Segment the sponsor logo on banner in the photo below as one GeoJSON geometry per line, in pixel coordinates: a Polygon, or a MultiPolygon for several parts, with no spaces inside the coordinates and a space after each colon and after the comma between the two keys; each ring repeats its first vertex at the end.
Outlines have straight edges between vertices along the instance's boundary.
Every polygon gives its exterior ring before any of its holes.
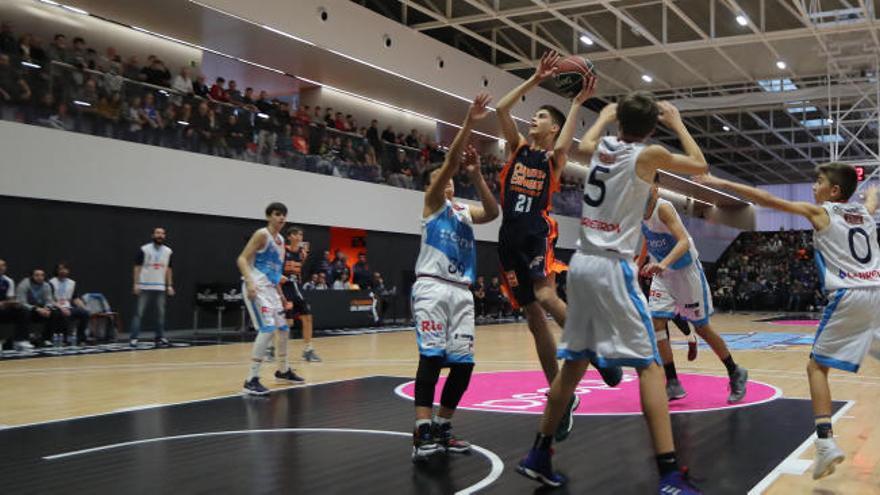
{"type": "Polygon", "coordinates": [[[350,312],[367,312],[372,311],[373,307],[373,300],[361,298],[362,299],[353,299],[350,303],[350,312]]]}

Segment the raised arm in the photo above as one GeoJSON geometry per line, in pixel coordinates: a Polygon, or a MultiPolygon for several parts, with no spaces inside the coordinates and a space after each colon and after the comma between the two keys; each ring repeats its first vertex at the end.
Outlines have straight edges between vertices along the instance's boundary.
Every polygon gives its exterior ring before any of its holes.
{"type": "Polygon", "coordinates": [[[597,119],[584,135],[579,146],[579,151],[591,156],[595,151],[606,127],[616,120],[617,110],[617,104],[608,104],[601,110],[597,119]]]}
{"type": "Polygon", "coordinates": [[[497,203],[482,175],[480,158],[476,150],[473,146],[468,146],[465,156],[464,164],[467,173],[475,187],[482,203],[481,206],[470,205],[469,209],[472,220],[474,224],[481,224],[490,222],[499,216],[499,208],[497,203]]]}
{"type": "Polygon", "coordinates": [[[461,126],[445,156],[444,162],[436,176],[432,180],[425,194],[423,217],[429,216],[441,208],[445,201],[444,191],[450,179],[457,173],[465,144],[475,122],[484,118],[488,113],[488,107],[491,97],[484,92],[475,97],[461,126]]]}
{"type": "Polygon", "coordinates": [[[704,174],[708,172],[708,165],[702,152],[684,124],[677,108],[667,102],[659,102],[660,113],[659,121],[675,132],[681,143],[685,154],[673,154],[661,146],[653,145],[643,150],[638,159],[638,165],[643,173],[643,177],[649,175],[653,177],[654,170],[660,169],[692,175],[704,174]]]}
{"type": "Polygon", "coordinates": [[[584,102],[586,102],[595,92],[597,78],[590,77],[583,88],[573,100],[565,122],[557,138],[554,148],[554,163],[557,165],[553,172],[557,181],[565,168],[570,148],[573,141],[575,131],[577,124],[577,115],[584,102]]]}
{"type": "Polygon", "coordinates": [[[246,285],[248,299],[254,299],[256,296],[256,288],[253,281],[250,267],[257,251],[265,247],[267,240],[265,235],[264,237],[258,229],[251,237],[243,250],[237,258],[237,265],[246,285]]]}
{"type": "Polygon", "coordinates": [[[511,152],[517,149],[526,140],[518,131],[511,113],[513,106],[528,92],[548,77],[555,75],[556,71],[556,64],[560,57],[554,50],[544,53],[534,74],[502,98],[498,103],[496,111],[503,135],[511,152]]]}
{"type": "Polygon", "coordinates": [[[669,229],[671,234],[676,240],[676,244],[666,257],[656,263],[649,263],[643,268],[642,273],[648,275],[661,274],[688,252],[690,245],[690,241],[686,231],[678,216],[671,205],[665,203],[660,205],[658,215],[660,219],[669,229]]]}
{"type": "Polygon", "coordinates": [[[802,216],[808,219],[816,230],[821,230],[828,226],[830,222],[827,212],[820,206],[805,202],[793,202],[777,197],[766,191],[742,184],[733,182],[709,175],[693,177],[695,181],[708,186],[726,190],[762,206],[802,216]]]}

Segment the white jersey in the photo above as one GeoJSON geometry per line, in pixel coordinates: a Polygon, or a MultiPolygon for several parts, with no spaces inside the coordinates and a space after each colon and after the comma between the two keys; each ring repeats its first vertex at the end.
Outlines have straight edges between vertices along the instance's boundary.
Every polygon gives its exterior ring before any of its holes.
{"type": "Polygon", "coordinates": [[[830,225],[821,231],[813,231],[815,257],[823,288],[828,291],[845,288],[863,288],[880,287],[880,248],[878,244],[877,229],[872,217],[863,205],[854,203],[843,203],[825,202],[822,206],[830,216],[830,225]]]}
{"type": "Polygon", "coordinates": [[[285,246],[283,238],[279,233],[273,237],[267,228],[262,228],[257,232],[261,232],[266,238],[266,245],[255,254],[254,262],[251,268],[255,282],[264,284],[268,282],[274,285],[279,283],[282,275],[285,256],[285,246]]]}
{"type": "Polygon", "coordinates": [[[636,164],[639,153],[647,146],[642,143],[625,143],[614,137],[605,137],[600,140],[598,147],[591,160],[588,179],[585,183],[580,234],[578,242],[579,250],[587,254],[603,254],[632,259],[640,242],[640,226],[652,185],[638,177],[636,173],[636,164]]]}
{"type": "Polygon", "coordinates": [[[140,247],[141,255],[139,258],[141,269],[138,285],[141,290],[145,290],[166,291],[166,274],[167,270],[171,265],[171,256],[173,252],[167,245],[160,245],[150,242],[140,247]]]}
{"type": "Polygon", "coordinates": [[[69,309],[72,307],[72,302],[74,298],[76,283],[73,279],[67,278],[62,280],[57,277],[53,277],[49,282],[53,289],[58,306],[62,308],[69,309]]]}
{"type": "MultiPolygon", "coordinates": [[[[660,262],[673,250],[677,242],[668,227],[659,216],[659,211],[662,203],[670,206],[676,217],[680,218],[672,203],[662,198],[658,198],[651,216],[642,222],[642,228],[648,252],[654,262],[660,262]]],[[[669,268],[673,270],[679,270],[692,265],[694,261],[700,259],[694,241],[686,231],[690,246],[688,251],[672,264],[669,268]]]]}
{"type": "Polygon", "coordinates": [[[416,275],[440,278],[455,283],[469,285],[475,280],[476,262],[476,251],[470,211],[466,205],[455,204],[447,200],[443,208],[421,221],[421,244],[416,266],[416,275]]]}

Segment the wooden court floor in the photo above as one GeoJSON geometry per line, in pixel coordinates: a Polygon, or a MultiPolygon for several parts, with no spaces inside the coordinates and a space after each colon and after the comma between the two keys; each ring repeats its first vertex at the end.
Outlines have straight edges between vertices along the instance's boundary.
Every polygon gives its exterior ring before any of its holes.
{"type": "MultiPolygon", "coordinates": [[[[241,389],[250,353],[250,344],[224,345],[66,357],[25,359],[0,362],[0,425],[16,425],[236,394],[241,389]]],[[[817,483],[812,480],[808,471],[803,475],[784,474],[764,493],[771,494],[859,495],[880,493],[880,363],[868,357],[857,375],[831,371],[831,386],[834,399],[854,401],[853,406],[835,423],[834,430],[847,458],[834,475],[817,483]]],[[[376,375],[413,376],[417,362],[414,333],[410,332],[321,338],[316,340],[316,348],[324,359],[323,363],[303,363],[298,359],[301,349],[300,341],[292,341],[290,346],[296,370],[312,383],[376,375]]],[[[750,370],[750,378],[780,387],[785,397],[808,398],[809,394],[805,373],[809,346],[794,346],[790,348],[734,351],[735,359],[750,370]]],[[[482,326],[477,331],[476,353],[477,371],[539,369],[531,338],[525,324],[482,326]]],[[[814,328],[794,326],[783,327],[754,321],[759,315],[722,315],[714,317],[714,328],[723,333],[772,332],[813,334],[814,328]]],[[[698,360],[688,363],[683,349],[676,348],[676,361],[680,371],[724,375],[723,367],[708,348],[701,349],[698,360]]],[[[272,388],[271,374],[275,363],[266,363],[263,369],[264,383],[272,388]]],[[[811,446],[800,457],[809,460],[814,452],[811,446]]]]}

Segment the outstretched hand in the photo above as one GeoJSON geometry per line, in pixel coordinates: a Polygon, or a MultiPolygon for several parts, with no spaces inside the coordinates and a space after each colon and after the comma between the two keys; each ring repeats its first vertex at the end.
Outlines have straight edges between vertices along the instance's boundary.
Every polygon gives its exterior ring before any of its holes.
{"type": "Polygon", "coordinates": [[[660,113],[658,120],[669,128],[679,124],[682,124],[681,116],[679,110],[672,104],[666,101],[661,101],[657,103],[660,113]]]}
{"type": "Polygon", "coordinates": [[[540,60],[538,67],[534,75],[539,81],[555,75],[558,69],[557,64],[561,57],[555,50],[551,50],[544,53],[540,60]]]}
{"type": "Polygon", "coordinates": [[[473,145],[468,145],[464,153],[463,163],[466,173],[470,176],[481,173],[481,160],[479,154],[473,145]]]}
{"type": "Polygon", "coordinates": [[[476,96],[471,104],[470,104],[467,117],[469,121],[477,121],[483,119],[489,112],[488,106],[491,101],[491,96],[487,93],[481,93],[476,96]]]}
{"type": "Polygon", "coordinates": [[[591,75],[587,75],[584,81],[584,85],[582,89],[576,96],[574,100],[577,104],[581,105],[589,99],[595,94],[597,82],[597,78],[591,75]]]}

